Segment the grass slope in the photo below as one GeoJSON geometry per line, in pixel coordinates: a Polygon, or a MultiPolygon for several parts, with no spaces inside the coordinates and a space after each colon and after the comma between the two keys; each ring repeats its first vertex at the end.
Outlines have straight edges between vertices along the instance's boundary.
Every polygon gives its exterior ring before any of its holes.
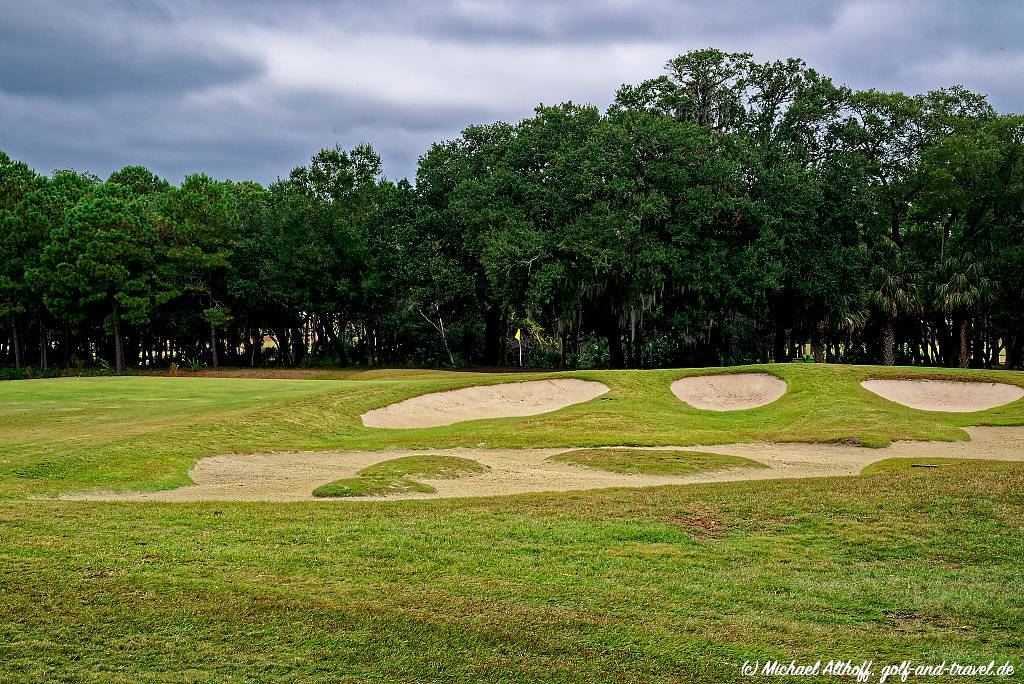
{"type": "Polygon", "coordinates": [[[567,452],[553,456],[549,459],[617,473],[660,475],[687,475],[735,467],[760,468],[766,467],[762,463],[746,458],[719,454],[678,450],[639,451],[634,449],[587,449],[567,452]]]}
{"type": "Polygon", "coordinates": [[[355,477],[338,480],[321,486],[313,491],[315,497],[356,497],[411,492],[431,493],[436,491],[434,487],[418,482],[415,478],[438,479],[453,479],[487,471],[488,467],[473,460],[447,455],[429,454],[403,457],[382,462],[360,470],[355,477]]]}
{"type": "Polygon", "coordinates": [[[432,371],[303,372],[316,380],[168,377],[74,378],[0,383],[0,498],[58,494],[71,491],[172,488],[188,483],[187,472],[198,458],[219,453],[288,450],[431,448],[484,445],[489,447],[695,445],[744,441],[857,441],[877,447],[895,439],[965,439],[961,426],[975,424],[1024,425],[1024,401],[974,414],[941,414],[916,411],[882,399],[859,386],[860,380],[876,377],[950,378],[1008,382],[1024,386],[1024,373],[1016,372],[789,364],[734,368],[729,371],[757,370],[776,374],[789,382],[788,394],[770,405],[747,411],[720,413],[696,410],[675,399],[668,388],[673,379],[722,369],[627,371],[592,371],[550,374],[447,373],[432,371]],[[601,399],[538,416],[473,422],[419,430],[382,430],[362,427],[360,413],[422,393],[475,385],[546,377],[575,377],[605,382],[612,391],[601,399]]]}
{"type": "Polygon", "coordinates": [[[369,503],[343,508],[313,504],[125,504],[40,501],[0,501],[0,681],[161,682],[227,681],[360,682],[366,681],[737,682],[745,659],[873,658],[877,662],[1000,661],[1024,668],[1024,528],[1024,466],[987,462],[936,472],[908,471],[850,478],[721,484],[451,501],[369,503]]]}

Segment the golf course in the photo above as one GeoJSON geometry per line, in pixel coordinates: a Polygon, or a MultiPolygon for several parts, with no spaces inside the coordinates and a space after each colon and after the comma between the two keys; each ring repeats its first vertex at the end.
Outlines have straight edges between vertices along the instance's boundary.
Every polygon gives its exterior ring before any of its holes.
{"type": "Polygon", "coordinates": [[[193,374],[54,378],[0,384],[0,592],[0,679],[7,681],[741,681],[744,661],[830,660],[1007,662],[1024,670],[1024,529],[1024,372],[804,364],[770,364],[722,369],[485,373],[416,370],[205,372],[193,374]],[[953,402],[936,411],[910,408],[907,387],[925,387],[925,395],[1004,402],[981,410],[953,402]],[[388,406],[387,418],[436,422],[429,412],[453,412],[455,423],[420,427],[369,427],[388,406]],[[511,417],[472,418],[460,391],[494,415],[504,396],[511,417]],[[745,389],[764,398],[754,408],[735,408],[745,389]],[[718,393],[726,408],[695,408],[718,393]]]}
{"type": "Polygon", "coordinates": [[[0,71],[0,682],[597,684],[766,682],[1008,682],[1024,678],[1024,290],[1024,3],[788,2],[406,3],[40,2],[3,11],[0,71]]]}

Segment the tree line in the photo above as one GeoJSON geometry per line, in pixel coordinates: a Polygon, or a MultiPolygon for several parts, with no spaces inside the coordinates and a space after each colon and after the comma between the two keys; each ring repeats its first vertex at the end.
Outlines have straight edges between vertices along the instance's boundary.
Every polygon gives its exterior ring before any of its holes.
{"type": "Polygon", "coordinates": [[[569,103],[540,107],[522,122],[469,126],[454,140],[436,143],[420,158],[414,183],[383,179],[380,159],[370,146],[326,149],[269,186],[191,175],[175,186],[142,167],[128,166],[106,179],[67,169],[44,176],[0,153],[0,363],[19,368],[108,365],[116,370],[169,365],[505,365],[518,358],[515,332],[520,329],[526,364],[535,367],[646,367],[730,364],[811,357],[816,361],[967,366],[1021,365],[1024,331],[1024,116],[999,114],[983,96],[955,86],[917,95],[851,90],[795,59],[761,63],[750,56],[705,48],[672,59],[661,76],[620,88],[606,110],[569,103]]]}

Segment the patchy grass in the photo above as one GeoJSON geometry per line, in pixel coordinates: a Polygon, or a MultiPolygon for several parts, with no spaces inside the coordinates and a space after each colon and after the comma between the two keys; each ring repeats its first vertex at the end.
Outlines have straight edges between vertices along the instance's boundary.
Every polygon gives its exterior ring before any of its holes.
{"type": "Polygon", "coordinates": [[[686,475],[735,467],[764,468],[764,464],[742,457],[682,450],[592,449],[569,451],[553,456],[549,459],[617,473],[660,475],[686,475]]]}
{"type": "Polygon", "coordinates": [[[382,370],[359,372],[316,371],[308,374],[320,379],[258,379],[219,377],[169,377],[71,378],[0,383],[0,498],[58,494],[86,490],[167,489],[188,483],[187,472],[199,458],[220,453],[302,450],[471,447],[561,447],[705,445],[738,441],[853,441],[877,447],[896,439],[965,440],[964,425],[1024,425],[1024,400],[979,413],[945,414],[918,411],[884,400],[859,386],[862,379],[906,377],[1000,381],[1024,386],[1024,372],[792,364],[774,364],[738,368],[634,371],[588,371],[547,374],[382,370]],[[412,430],[387,430],[362,427],[360,413],[423,393],[469,386],[549,377],[574,377],[604,382],[612,391],[600,399],[538,416],[467,422],[443,427],[412,430]],[[712,413],[691,408],[673,397],[668,386],[678,377],[703,373],[751,370],[776,374],[788,382],[788,393],[770,405],[746,411],[712,413]]]}
{"type": "Polygon", "coordinates": [[[1024,465],[989,462],[927,472],[916,470],[847,478],[751,482],[462,500],[407,501],[326,506],[321,503],[147,504],[50,501],[0,501],[0,681],[146,682],[281,681],[637,682],[740,683],[743,660],[875,659],[875,663],[1010,660],[1020,672],[1024,650],[1024,465]]]}
{"type": "MultiPolygon", "coordinates": [[[[195,681],[740,682],[743,660],[811,661],[833,657],[884,663],[1009,660],[1022,672],[1024,645],[1024,464],[962,461],[927,470],[886,463],[862,477],[749,482],[455,500],[342,503],[108,503],[25,499],[85,489],[149,489],[179,486],[198,457],[219,453],[282,450],[553,446],[691,445],[758,440],[821,441],[855,440],[876,446],[894,439],[963,439],[963,424],[1024,425],[1024,401],[977,414],[928,414],[885,401],[858,386],[868,377],[932,377],[1024,383],[1022,373],[801,365],[740,368],[775,373],[790,383],[785,397],[759,409],[718,414],[691,409],[670,395],[671,380],[703,370],[582,372],[547,375],[377,371],[288,379],[128,377],[43,380],[0,383],[0,526],[0,681],[183,682],[195,681]],[[597,379],[613,389],[606,398],[541,416],[474,422],[422,430],[372,430],[360,425],[361,412],[425,392],[538,377],[597,379]]],[[[387,477],[423,477],[424,466],[394,470],[387,477]]]]}
{"type": "Polygon", "coordinates": [[[434,487],[418,482],[413,478],[438,479],[453,479],[487,471],[488,467],[473,460],[447,455],[433,455],[429,454],[403,457],[382,462],[360,470],[355,477],[342,479],[319,487],[312,492],[315,497],[352,497],[382,495],[410,492],[432,493],[436,491],[434,487]]]}
{"type": "Polygon", "coordinates": [[[872,475],[882,473],[897,473],[915,470],[947,470],[951,468],[971,467],[986,463],[985,459],[968,459],[937,457],[914,457],[912,458],[895,458],[885,459],[868,465],[861,471],[861,475],[872,475]],[[938,466],[935,468],[928,468],[929,465],[938,466]]]}

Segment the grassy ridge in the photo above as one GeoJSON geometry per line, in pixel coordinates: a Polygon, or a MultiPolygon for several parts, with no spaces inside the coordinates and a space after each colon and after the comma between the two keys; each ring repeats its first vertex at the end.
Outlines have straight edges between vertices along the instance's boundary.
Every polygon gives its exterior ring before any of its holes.
{"type": "Polygon", "coordinates": [[[859,387],[859,380],[874,377],[918,377],[990,380],[1024,385],[1024,373],[790,364],[755,367],[787,379],[790,391],[776,403],[749,411],[718,413],[689,408],[672,396],[668,385],[678,377],[717,370],[588,371],[552,374],[487,374],[420,371],[318,372],[318,380],[135,377],[40,380],[0,384],[0,497],[18,497],[94,489],[149,489],[175,487],[187,483],[187,471],[198,458],[219,453],[288,450],[431,448],[486,445],[492,447],[552,446],[695,445],[743,441],[823,441],[856,440],[875,447],[896,439],[964,439],[960,426],[975,424],[1024,425],[1024,401],[974,414],[925,413],[886,401],[859,387]],[[603,381],[612,391],[604,398],[540,416],[471,422],[418,430],[364,429],[358,416],[367,410],[430,391],[540,377],[575,377],[603,381]]]}
{"type": "Polygon", "coordinates": [[[437,491],[432,486],[419,482],[418,479],[452,479],[488,471],[488,467],[474,460],[448,455],[428,454],[403,457],[382,462],[362,469],[354,477],[341,479],[318,487],[312,492],[315,497],[350,497],[382,495],[406,492],[432,493],[437,491]]]}
{"type": "Polygon", "coordinates": [[[739,483],[466,500],[369,504],[110,504],[71,502],[0,502],[0,679],[19,681],[383,681],[740,682],[739,665],[745,659],[875,658],[878,662],[1007,659],[1024,668],[1024,565],[1024,466],[990,462],[937,471],[908,471],[850,478],[739,483]]]}
{"type": "Polygon", "coordinates": [[[670,475],[681,476],[723,469],[740,467],[749,468],[765,468],[765,465],[753,460],[737,456],[678,450],[639,451],[630,449],[586,449],[567,452],[553,456],[549,459],[612,472],[629,474],[670,475]]]}

